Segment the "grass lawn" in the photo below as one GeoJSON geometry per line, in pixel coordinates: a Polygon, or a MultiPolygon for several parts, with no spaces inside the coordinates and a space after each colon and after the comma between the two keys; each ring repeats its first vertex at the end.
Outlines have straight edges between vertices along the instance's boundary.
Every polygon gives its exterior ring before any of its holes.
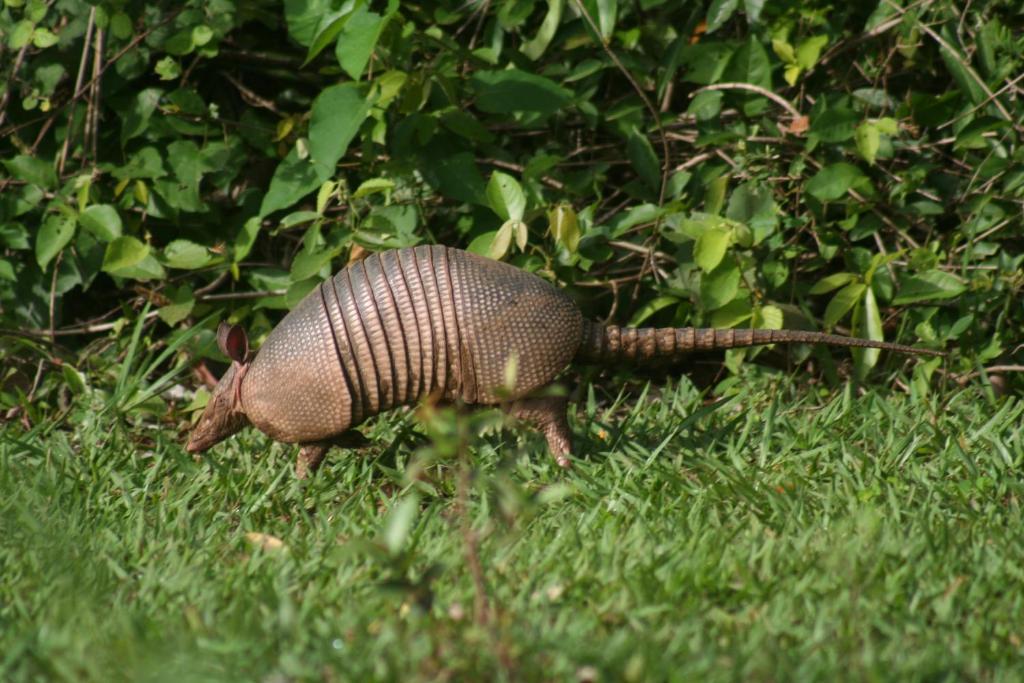
{"type": "Polygon", "coordinates": [[[709,408],[689,382],[599,408],[585,393],[572,422],[582,458],[566,473],[544,455],[540,437],[490,432],[472,446],[473,478],[467,485],[442,433],[433,447],[412,415],[399,413],[377,421],[367,430],[378,446],[365,453],[334,452],[319,476],[302,483],[292,476],[293,451],[249,429],[196,462],[184,453],[179,435],[165,427],[127,426],[89,411],[46,433],[25,434],[11,424],[0,430],[0,680],[142,681],[522,679],[531,680],[1019,680],[1024,677],[1023,401],[991,400],[977,388],[918,400],[894,391],[842,389],[827,395],[778,375],[747,384],[736,396],[709,408]],[[466,538],[475,539],[487,593],[477,592],[468,560],[466,538]],[[485,595],[489,608],[478,622],[474,604],[485,595]]]}

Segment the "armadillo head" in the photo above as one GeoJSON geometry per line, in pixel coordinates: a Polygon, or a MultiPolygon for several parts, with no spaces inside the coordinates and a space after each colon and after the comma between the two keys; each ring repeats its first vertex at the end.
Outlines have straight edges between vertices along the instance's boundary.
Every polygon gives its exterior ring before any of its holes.
{"type": "Polygon", "coordinates": [[[200,418],[192,429],[186,449],[189,453],[199,453],[204,451],[247,426],[249,422],[241,402],[241,384],[251,362],[248,351],[248,342],[246,334],[240,326],[221,323],[217,336],[219,349],[233,361],[215,388],[200,418]]]}

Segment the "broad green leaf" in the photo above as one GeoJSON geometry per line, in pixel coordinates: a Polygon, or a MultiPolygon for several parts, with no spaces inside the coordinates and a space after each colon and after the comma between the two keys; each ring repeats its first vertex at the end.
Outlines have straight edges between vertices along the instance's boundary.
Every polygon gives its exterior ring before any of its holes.
{"type": "Polygon", "coordinates": [[[75,231],[75,219],[61,214],[48,216],[39,231],[36,241],[36,259],[41,269],[45,271],[48,264],[71,240],[75,231]]]}
{"type": "MultiPolygon", "coordinates": [[[[309,47],[315,38],[322,19],[330,14],[337,5],[336,0],[283,0],[284,14],[288,29],[288,33],[291,38],[304,47],[309,47]]],[[[343,13],[351,10],[353,2],[349,1],[345,3],[347,9],[343,7],[343,13]]]]}
{"type": "Polygon", "coordinates": [[[363,4],[362,0],[344,2],[340,8],[322,13],[312,37],[303,66],[308,65],[321,52],[336,39],[350,19],[363,4]]]}
{"type": "Polygon", "coordinates": [[[338,251],[324,247],[316,247],[311,249],[304,249],[298,253],[291,263],[290,278],[293,282],[300,282],[316,276],[325,265],[329,264],[338,251]]]}
{"type": "Polygon", "coordinates": [[[843,142],[853,137],[859,117],[857,113],[847,108],[839,107],[826,110],[812,120],[808,132],[824,142],[831,143],[843,142]]]}
{"type": "Polygon", "coordinates": [[[486,189],[487,198],[490,206],[498,216],[507,221],[512,220],[521,221],[524,215],[526,206],[526,198],[517,180],[511,176],[496,170],[492,175],[486,189]]]}
{"type": "Polygon", "coordinates": [[[514,68],[513,69],[475,72],[470,82],[477,95],[475,105],[479,110],[490,113],[507,114],[517,112],[534,112],[543,116],[550,115],[570,103],[573,93],[548,78],[514,68]]]}
{"type": "Polygon", "coordinates": [[[738,292],[741,275],[739,267],[732,258],[727,258],[713,271],[703,274],[701,278],[700,289],[701,302],[706,309],[711,310],[718,309],[733,300],[738,292]]]}
{"type": "Polygon", "coordinates": [[[893,300],[893,305],[901,305],[926,301],[949,299],[958,296],[966,291],[967,287],[959,278],[952,274],[935,269],[901,280],[899,292],[893,300]]]}
{"type": "Polygon", "coordinates": [[[146,88],[137,93],[132,101],[128,110],[121,113],[121,141],[122,147],[129,140],[144,133],[147,129],[151,118],[164,92],[161,88],[146,88]]]}
{"type": "Polygon", "coordinates": [[[115,275],[122,271],[138,264],[150,254],[150,247],[133,236],[122,236],[110,242],[106,248],[102,270],[115,275]]]}
{"type": "Polygon", "coordinates": [[[721,262],[731,241],[731,231],[719,228],[712,228],[702,233],[697,239],[694,246],[694,260],[699,267],[706,272],[714,270],[721,262]]]}
{"type": "Polygon", "coordinates": [[[857,279],[857,274],[846,272],[842,272],[829,275],[820,280],[809,290],[809,294],[814,295],[827,293],[848,284],[857,279]]]}
{"type": "Polygon", "coordinates": [[[344,24],[336,42],[335,53],[340,66],[354,80],[360,79],[384,29],[398,7],[398,0],[389,0],[385,13],[381,15],[371,11],[365,6],[358,7],[344,24]]]}
{"type": "Polygon", "coordinates": [[[544,19],[534,38],[524,43],[520,49],[530,60],[537,60],[542,56],[553,38],[560,24],[565,0],[547,0],[548,8],[544,19]]]}
{"type": "Polygon", "coordinates": [[[737,243],[746,247],[759,243],[775,232],[779,218],[779,209],[775,202],[771,189],[754,181],[748,181],[741,184],[731,193],[725,214],[728,219],[745,225],[752,234],[746,237],[743,230],[734,230],[734,236],[737,243]]]}
{"type": "Polygon", "coordinates": [[[510,247],[513,235],[514,225],[514,220],[506,220],[494,236],[488,249],[487,257],[497,260],[501,260],[505,255],[510,247]]]}
{"type": "Polygon", "coordinates": [[[866,177],[857,167],[845,162],[840,162],[823,168],[805,184],[805,188],[807,192],[820,201],[831,201],[841,198],[851,189],[866,181],[866,177]]]}
{"type": "Polygon", "coordinates": [[[679,298],[674,296],[658,296],[640,307],[627,324],[631,327],[637,327],[657,312],[665,308],[679,304],[679,298]]]}
{"type": "Polygon", "coordinates": [[[715,90],[706,90],[696,94],[688,107],[687,111],[695,116],[697,120],[702,122],[709,121],[717,117],[721,110],[724,92],[715,90]]]}
{"type": "Polygon", "coordinates": [[[874,165],[879,147],[880,143],[880,133],[878,128],[874,122],[866,120],[857,127],[855,134],[855,140],[858,150],[861,155],[869,164],[874,165]]]}
{"type": "Polygon", "coordinates": [[[796,64],[805,70],[812,68],[818,61],[822,49],[828,42],[828,35],[821,35],[807,38],[798,44],[795,51],[796,60],[796,64]]]}
{"type": "Polygon", "coordinates": [[[840,290],[827,305],[823,320],[825,328],[831,328],[851,310],[857,303],[864,293],[867,288],[865,284],[858,282],[852,282],[840,290]]]}
{"type": "Polygon", "coordinates": [[[286,158],[279,163],[260,207],[260,216],[265,216],[275,211],[289,207],[303,197],[319,187],[329,174],[322,165],[316,165],[307,160],[299,159],[297,151],[293,148],[286,158]]]}
{"type": "Polygon", "coordinates": [[[192,289],[186,285],[179,287],[169,287],[164,292],[170,303],[159,308],[157,312],[160,318],[167,324],[173,326],[180,322],[190,315],[195,304],[195,299],[192,289]]]}
{"type": "Polygon", "coordinates": [[[329,87],[323,90],[313,103],[309,131],[309,150],[311,159],[318,167],[317,174],[324,180],[333,175],[338,160],[343,156],[349,145],[358,132],[371,107],[358,85],[353,83],[346,83],[329,87]]]}
{"type": "Polygon", "coordinates": [[[33,31],[32,41],[34,46],[41,49],[51,47],[56,44],[59,40],[58,36],[48,29],[44,27],[38,27],[33,31]]]}
{"type": "Polygon", "coordinates": [[[11,261],[7,259],[0,259],[0,279],[12,282],[18,281],[11,261]]]}
{"type": "Polygon", "coordinates": [[[738,6],[738,0],[712,0],[706,16],[706,32],[710,34],[714,32],[730,19],[738,6]]]}
{"type": "Polygon", "coordinates": [[[659,191],[661,184],[661,165],[648,138],[634,127],[627,138],[627,153],[634,167],[643,181],[655,192],[659,191]]]}
{"type": "Polygon", "coordinates": [[[79,220],[83,228],[87,230],[102,242],[108,242],[122,235],[122,221],[117,211],[113,206],[105,204],[98,204],[87,207],[79,216],[79,220]]]}
{"type": "Polygon", "coordinates": [[[550,231],[557,243],[563,245],[571,253],[576,253],[581,235],[576,213],[568,203],[559,203],[548,214],[550,231]]]}
{"type": "Polygon", "coordinates": [[[3,160],[3,164],[12,177],[37,186],[48,189],[56,187],[57,183],[56,171],[53,164],[37,157],[26,155],[18,155],[12,158],[3,160]]]}
{"type": "Polygon", "coordinates": [[[771,64],[764,46],[755,36],[751,35],[748,39],[735,53],[726,70],[726,78],[731,81],[745,82],[763,87],[772,90],[771,69],[771,64]]]}
{"type": "Polygon", "coordinates": [[[759,23],[761,14],[766,3],[766,0],[744,0],[744,9],[747,19],[748,25],[754,25],[759,23]]]}
{"type": "Polygon", "coordinates": [[[749,300],[744,298],[737,298],[714,311],[711,316],[711,325],[716,328],[730,328],[738,326],[739,324],[748,320],[753,316],[753,309],[749,300]]]}
{"type": "Polygon", "coordinates": [[[177,269],[198,269],[206,266],[213,261],[213,256],[206,247],[186,239],[178,239],[170,242],[163,250],[163,257],[167,266],[177,269]]]}
{"type": "Polygon", "coordinates": [[[755,324],[758,329],[783,329],[784,315],[782,310],[776,306],[772,305],[766,305],[759,308],[755,317],[755,324]]]}
{"type": "Polygon", "coordinates": [[[8,45],[11,50],[19,50],[27,45],[32,41],[35,27],[33,22],[27,19],[23,19],[15,24],[13,30],[11,30],[8,40],[8,45]]]}

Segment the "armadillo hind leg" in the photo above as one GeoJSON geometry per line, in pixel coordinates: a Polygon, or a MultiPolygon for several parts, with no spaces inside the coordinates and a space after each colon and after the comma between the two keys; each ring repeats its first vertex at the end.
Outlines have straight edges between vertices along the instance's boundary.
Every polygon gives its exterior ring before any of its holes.
{"type": "Polygon", "coordinates": [[[303,444],[298,455],[295,468],[297,478],[303,479],[316,472],[331,447],[337,447],[347,449],[361,449],[370,446],[371,442],[360,432],[354,430],[350,430],[327,440],[303,444]]]}
{"type": "Polygon", "coordinates": [[[314,472],[318,469],[331,445],[330,443],[322,442],[311,443],[303,444],[298,455],[295,467],[295,474],[298,479],[304,479],[314,472]]]}
{"type": "Polygon", "coordinates": [[[530,424],[545,436],[549,450],[559,466],[566,468],[570,467],[569,455],[572,449],[571,434],[566,417],[568,400],[564,397],[537,397],[519,399],[507,406],[506,411],[512,416],[530,424]]]}

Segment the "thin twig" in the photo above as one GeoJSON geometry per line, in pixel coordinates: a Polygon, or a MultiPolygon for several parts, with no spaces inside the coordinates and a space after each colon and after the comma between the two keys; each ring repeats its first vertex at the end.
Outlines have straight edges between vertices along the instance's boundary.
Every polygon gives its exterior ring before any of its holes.
{"type": "MultiPolygon", "coordinates": [[[[84,80],[88,55],[90,50],[95,26],[95,19],[96,7],[91,7],[84,37],[84,42],[74,89],[76,91],[80,89],[84,80]]],[[[66,161],[74,135],[74,129],[73,124],[75,108],[69,107],[67,130],[58,162],[58,176],[63,176],[66,161]]]]}
{"type": "Polygon", "coordinates": [[[781,96],[760,86],[751,83],[735,82],[728,82],[704,86],[691,93],[691,97],[695,96],[699,93],[704,91],[721,90],[745,90],[757,93],[773,101],[786,110],[794,120],[798,119],[802,116],[795,106],[781,96]]]}

